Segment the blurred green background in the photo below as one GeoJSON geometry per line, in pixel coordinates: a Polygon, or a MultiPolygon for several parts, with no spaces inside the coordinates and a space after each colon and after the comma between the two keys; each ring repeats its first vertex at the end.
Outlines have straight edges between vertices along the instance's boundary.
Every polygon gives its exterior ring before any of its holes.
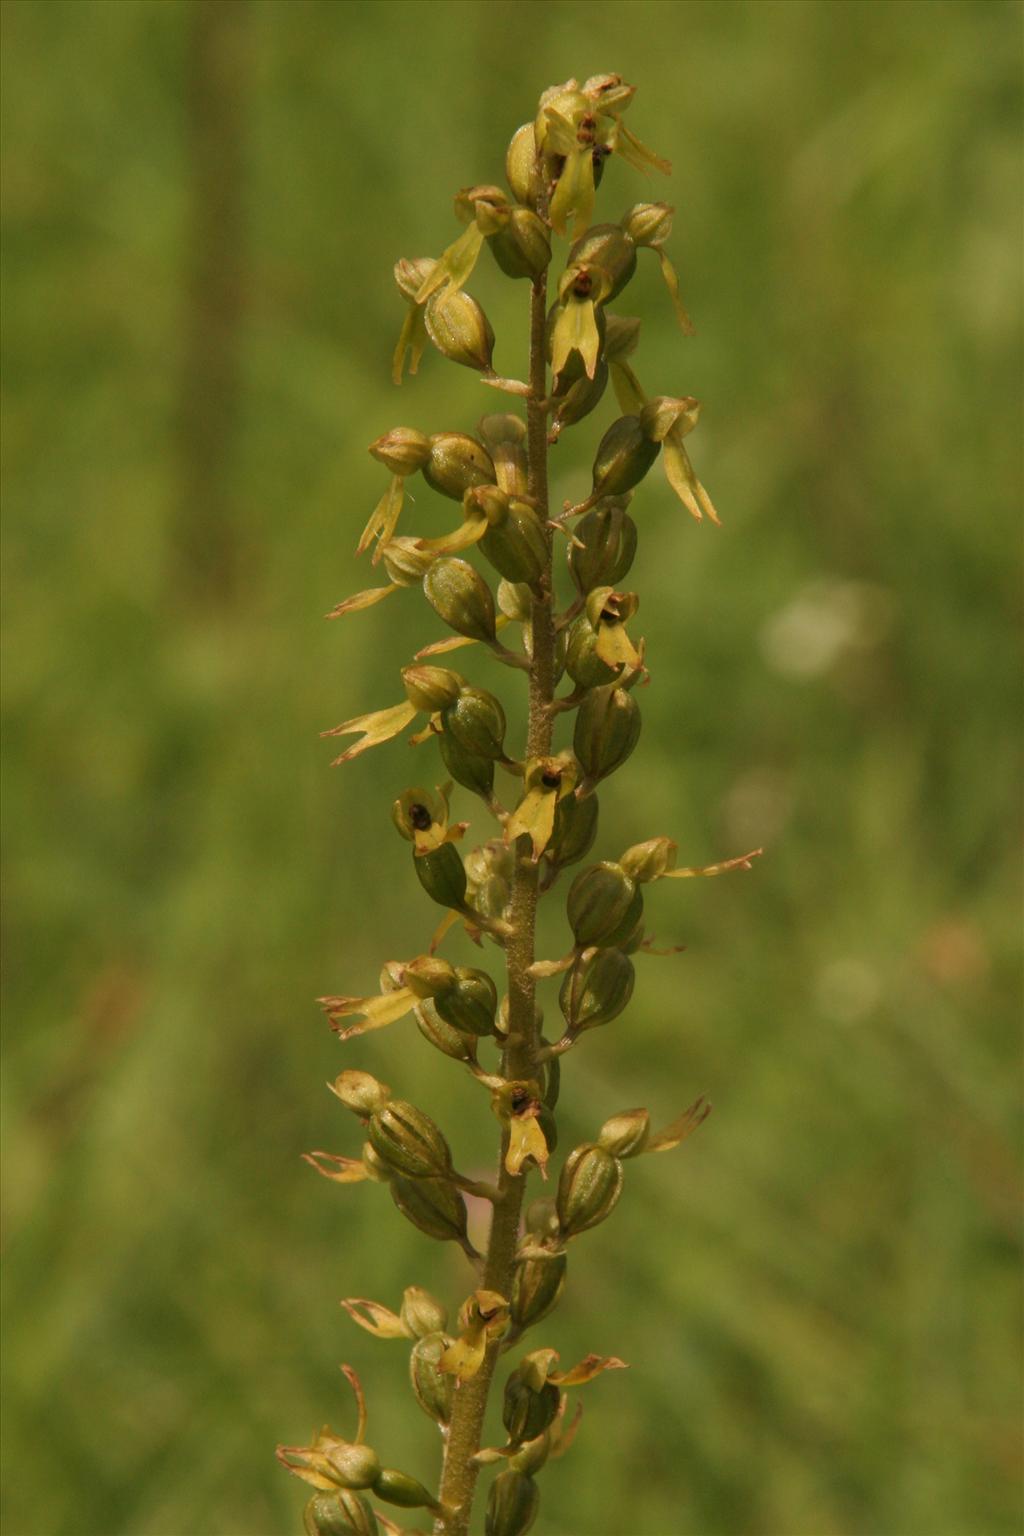
{"type": "MultiPolygon", "coordinates": [[[[619,307],[645,321],[638,369],[650,392],[692,393],[706,403],[692,451],[725,527],[694,526],[655,471],[636,498],[643,543],[633,574],[652,668],[641,747],[602,795],[601,855],[664,832],[696,863],[766,845],[753,873],[652,891],[651,928],[686,954],[642,964],[633,1009],[567,1060],[560,1118],[566,1148],[619,1108],[646,1102],[661,1122],[705,1090],[717,1111],[685,1150],[633,1165],[614,1218],[573,1248],[567,1304],[535,1336],[563,1354],[620,1353],[633,1369],[590,1386],[574,1452],[543,1475],[542,1528],[553,1536],[987,1536],[1020,1532],[1019,1147],[1018,454],[1021,8],[1007,3],[164,3],[10,0],[3,7],[6,911],[4,1530],[7,1536],[290,1536],[304,1493],[273,1463],[273,1444],[352,1424],[337,1362],[353,1361],[368,1384],[371,1438],[388,1460],[434,1482],[437,1436],[406,1394],[404,1351],[354,1330],[336,1300],[357,1293],[394,1305],[411,1280],[458,1300],[470,1283],[461,1256],[414,1233],[375,1188],[332,1189],[298,1162],[304,1148],[355,1152],[359,1138],[322,1085],[344,1065],[363,1064],[442,1119],[463,1167],[487,1168],[497,1131],[480,1093],[405,1023],[342,1050],[311,1000],[322,991],[372,991],[380,960],[416,954],[434,926],[387,814],[394,793],[441,769],[398,743],[333,772],[319,729],[399,698],[397,667],[441,628],[414,592],[336,626],[320,615],[369,580],[351,550],[384,478],[364,446],[392,424],[468,428],[496,399],[433,353],[398,393],[388,363],[402,315],[389,268],[452,239],[454,190],[500,177],[506,141],[548,83],[611,68],[639,85],[630,124],[676,166],[669,184],[610,165],[599,204],[607,218],[647,195],[677,206],[672,249],[699,335],[683,341],[648,257],[619,307]]],[[[527,293],[485,259],[471,286],[496,324],[500,369],[523,371],[527,293]]],[[[554,496],[580,494],[595,439],[616,413],[610,394],[554,454],[554,496]]],[[[464,669],[510,696],[515,680],[468,651],[464,669]]],[[[437,532],[452,513],[421,485],[416,505],[437,532]]],[[[544,947],[565,946],[557,913],[544,947]]]]}

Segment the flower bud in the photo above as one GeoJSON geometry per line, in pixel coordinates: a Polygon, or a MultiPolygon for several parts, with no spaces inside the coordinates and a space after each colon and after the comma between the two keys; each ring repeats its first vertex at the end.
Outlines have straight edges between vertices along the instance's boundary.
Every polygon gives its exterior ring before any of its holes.
{"type": "Polygon", "coordinates": [[[550,109],[575,127],[583,117],[589,115],[592,103],[583,93],[574,78],[546,89],[540,95],[535,123],[536,144],[544,151],[549,126],[546,109],[550,109]]]}
{"type": "Polygon", "coordinates": [[[586,696],[577,711],[573,743],[573,749],[589,780],[595,783],[620,768],[633,750],[638,740],[641,727],[640,711],[632,694],[614,685],[592,689],[586,696]]]}
{"type": "Polygon", "coordinates": [[[608,1023],[624,1011],[632,995],[635,977],[632,961],[618,948],[609,947],[588,950],[564,977],[559,995],[559,1002],[569,1030],[573,1034],[608,1023]]]}
{"type": "Polygon", "coordinates": [[[526,427],[521,418],[513,413],[499,413],[483,417],[479,424],[479,431],[493,462],[497,486],[510,495],[526,495],[528,490],[528,463],[526,447],[526,427]]]}
{"type": "Polygon", "coordinates": [[[347,1068],[337,1076],[332,1086],[332,1090],[346,1108],[363,1117],[369,1116],[384,1105],[390,1097],[390,1089],[367,1072],[347,1068]]]}
{"type": "Polygon", "coordinates": [[[421,548],[419,539],[396,535],[380,548],[381,558],[387,574],[392,583],[398,586],[411,586],[417,584],[427,572],[435,557],[432,551],[421,548]]]}
{"type": "Polygon", "coordinates": [[[455,1380],[451,1374],[441,1371],[439,1364],[440,1358],[452,1345],[454,1340],[441,1331],[421,1337],[412,1349],[410,1357],[410,1375],[414,1395],[424,1412],[443,1428],[449,1424],[454,1403],[455,1380]]]}
{"type": "Polygon", "coordinates": [[[431,439],[416,429],[400,427],[387,432],[370,445],[369,452],[393,474],[406,476],[424,468],[431,455],[431,439]]]}
{"type": "Polygon", "coordinates": [[[482,371],[490,371],[495,339],[493,330],[481,306],[463,290],[446,287],[436,291],[428,298],[424,307],[423,318],[428,336],[438,350],[450,361],[482,371]]]}
{"type": "Polygon", "coordinates": [[[477,485],[495,483],[495,467],[485,448],[475,439],[467,434],[456,432],[444,432],[430,436],[430,457],[423,469],[423,476],[431,488],[452,499],[461,501],[466,491],[477,485]]]}
{"type": "Polygon", "coordinates": [[[411,665],[400,670],[407,698],[418,709],[429,714],[444,710],[455,702],[466,685],[465,679],[455,671],[443,667],[430,665],[411,665]]]}
{"type": "Polygon", "coordinates": [[[492,1035],[495,1031],[495,1016],[497,1008],[497,991],[492,978],[484,971],[469,967],[457,967],[455,986],[448,992],[435,998],[435,1007],[439,1017],[454,1028],[474,1036],[492,1035]]]}
{"type": "Polygon", "coordinates": [[[467,873],[472,881],[479,883],[489,877],[498,876],[507,882],[511,881],[515,868],[515,858],[511,849],[501,839],[494,839],[473,849],[465,858],[467,873]]]}
{"type": "Polygon", "coordinates": [[[574,540],[569,543],[568,562],[573,581],[582,595],[599,586],[616,586],[628,572],[634,561],[637,544],[637,531],[635,523],[626,510],[626,500],[608,497],[583,516],[574,529],[574,540]]]}
{"type": "Polygon", "coordinates": [[[613,422],[600,441],[595,456],[593,467],[593,495],[620,495],[634,488],[642,480],[657,458],[660,444],[645,435],[638,416],[626,415],[613,422]]]}
{"type": "Polygon", "coordinates": [[[432,1494],[414,1477],[397,1469],[383,1468],[373,1485],[373,1491],[380,1498],[391,1504],[405,1508],[436,1508],[437,1506],[432,1494]]]}
{"type": "Polygon", "coordinates": [[[443,1332],[447,1322],[447,1309],[421,1286],[410,1286],[404,1290],[400,1318],[410,1336],[419,1339],[436,1332],[443,1332]]]}
{"type": "Polygon", "coordinates": [[[499,700],[487,691],[470,685],[464,684],[455,700],[444,709],[442,719],[444,730],[467,752],[496,761],[505,761],[504,742],[506,723],[504,711],[499,700]]]}
{"type": "Polygon", "coordinates": [[[503,579],[499,583],[497,593],[498,606],[503,615],[516,622],[527,623],[532,622],[532,610],[533,598],[528,586],[523,583],[516,583],[503,579]]]}
{"type": "Polygon", "coordinates": [[[621,221],[621,227],[626,236],[638,247],[659,247],[670,237],[674,209],[665,203],[638,203],[629,209],[621,221]]]}
{"type": "Polygon", "coordinates": [[[519,203],[535,210],[543,193],[543,180],[538,159],[533,122],[521,126],[512,137],[506,156],[506,176],[510,188],[519,203]]]}
{"type": "Polygon", "coordinates": [[[471,639],[490,643],[496,640],[496,618],[492,594],[483,579],[469,563],[459,557],[445,557],[435,561],[423,579],[423,589],[428,601],[445,623],[457,632],[471,639]]]}
{"type": "Polygon", "coordinates": [[[528,1233],[542,1242],[557,1239],[560,1230],[555,1201],[552,1196],[540,1196],[532,1201],[525,1212],[524,1221],[525,1228],[528,1233]]]}
{"type": "Polygon", "coordinates": [[[366,1445],[334,1440],[329,1449],[324,1449],[324,1455],[340,1488],[358,1490],[370,1488],[380,1473],[381,1463],[375,1451],[366,1445]]]}
{"type": "Polygon", "coordinates": [[[589,1144],[576,1148],[569,1156],[561,1172],[556,1202],[561,1230],[565,1237],[572,1237],[600,1223],[610,1214],[621,1194],[623,1178],[620,1162],[598,1145],[589,1144]]]}
{"type": "Polygon", "coordinates": [[[468,880],[467,898],[475,910],[490,918],[504,919],[510,896],[511,865],[510,850],[502,843],[492,842],[472,851],[465,860],[468,880]]]}
{"type": "Polygon", "coordinates": [[[513,208],[503,226],[488,235],[488,242],[497,263],[503,272],[511,278],[527,278],[534,280],[546,270],[551,260],[551,247],[545,224],[531,208],[513,208]]]}
{"type": "Polygon", "coordinates": [[[671,433],[679,437],[684,437],[694,430],[698,422],[700,413],[700,402],[692,397],[678,398],[661,396],[648,401],[640,413],[639,419],[642,430],[652,443],[661,444],[671,433]]]}
{"type": "Polygon", "coordinates": [[[488,799],[492,795],[494,780],[494,760],[468,751],[457,742],[448,732],[444,730],[438,739],[441,756],[447,770],[455,781],[464,787],[488,799]]]}
{"type": "Polygon", "coordinates": [[[408,1179],[400,1176],[390,1179],[390,1191],[397,1208],[415,1226],[426,1235],[441,1241],[452,1240],[465,1247],[467,1243],[467,1220],[465,1203],[461,1195],[445,1180],[433,1178],[408,1179]]]}
{"type": "Polygon", "coordinates": [[[569,251],[568,264],[595,265],[603,268],[609,275],[611,286],[605,301],[614,299],[634,276],[637,260],[635,247],[631,238],[619,225],[611,224],[593,225],[569,251]]]}
{"type": "Polygon", "coordinates": [[[567,1261],[563,1253],[553,1255],[549,1258],[529,1258],[518,1261],[514,1272],[510,1305],[512,1322],[519,1332],[534,1325],[551,1312],[561,1297],[565,1285],[567,1261]]]}
{"type": "Polygon", "coordinates": [[[675,868],[677,857],[677,845],[674,840],[664,837],[657,837],[631,847],[620,857],[619,864],[636,882],[649,882],[657,880],[675,868]]]}
{"type": "Polygon", "coordinates": [[[435,258],[426,257],[413,259],[402,258],[394,265],[394,278],[401,295],[414,304],[417,294],[422,285],[434,272],[438,264],[435,258]]]}
{"type": "Polygon", "coordinates": [[[498,1473],[489,1491],[485,1522],[485,1536],[525,1536],[534,1523],[539,1509],[540,1495],[536,1484],[532,1478],[510,1468],[498,1473]]]}
{"type": "Polygon", "coordinates": [[[547,1380],[535,1386],[533,1375],[521,1366],[507,1378],[504,1391],[502,1419],[511,1443],[520,1444],[539,1435],[553,1423],[558,1413],[561,1397],[558,1387],[547,1380]]]}
{"type": "Polygon", "coordinates": [[[373,1509],[362,1495],[348,1490],[341,1490],[337,1492],[315,1494],[305,1507],[303,1517],[306,1536],[354,1536],[378,1536],[379,1528],[373,1509]]]}
{"type": "Polygon", "coordinates": [[[602,115],[618,116],[626,110],[636,93],[636,87],[629,84],[617,73],[606,73],[590,77],[584,82],[583,93],[602,115]]]}
{"type": "Polygon", "coordinates": [[[593,945],[614,945],[619,935],[625,936],[632,930],[643,908],[642,894],[638,886],[617,864],[606,861],[589,866],[575,877],[567,897],[567,916],[577,944],[581,948],[593,945]]]}
{"type": "Polygon", "coordinates": [[[563,868],[577,862],[586,856],[596,837],[598,818],[598,802],[596,796],[590,795],[582,799],[570,794],[559,801],[556,808],[553,834],[545,853],[555,868],[563,868]]]}
{"type": "Polygon", "coordinates": [[[456,972],[449,962],[436,955],[422,955],[401,967],[401,984],[408,988],[417,998],[435,998],[450,991],[456,985],[456,972]]]}
{"type": "Polygon", "coordinates": [[[650,1115],[646,1109],[638,1108],[619,1113],[605,1122],[599,1134],[598,1144],[612,1156],[620,1159],[639,1155],[645,1148],[650,1132],[650,1115]]]}
{"type": "Polygon", "coordinates": [[[371,1116],[368,1126],[368,1140],[382,1162],[393,1172],[411,1179],[433,1179],[446,1177],[452,1169],[451,1152],[444,1135],[430,1117],[408,1102],[392,1100],[380,1107],[371,1116]]]}

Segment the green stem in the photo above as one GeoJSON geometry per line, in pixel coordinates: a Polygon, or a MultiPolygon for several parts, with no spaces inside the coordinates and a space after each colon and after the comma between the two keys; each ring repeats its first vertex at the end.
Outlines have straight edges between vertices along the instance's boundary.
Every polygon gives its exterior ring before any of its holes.
{"type": "MultiPolygon", "coordinates": [[[[506,945],[510,1040],[501,1066],[506,1079],[529,1079],[538,1077],[538,1039],[534,1021],[534,981],[528,971],[533,962],[539,867],[524,855],[517,860],[510,898],[511,935],[506,945]]],[[[478,1373],[458,1389],[446,1444],[439,1499],[447,1513],[435,1522],[436,1536],[467,1536],[478,1469],[471,1460],[480,1447],[485,1410],[501,1345],[493,1341],[478,1373]]],[[[550,754],[555,673],[555,641],[552,582],[552,535],[549,530],[544,596],[533,601],[526,758],[550,754]]],[[[531,288],[529,393],[527,400],[529,491],[545,521],[548,515],[547,458],[546,274],[540,275],[531,288]]],[[[509,1174],[504,1165],[507,1137],[502,1144],[498,1186],[481,1285],[506,1297],[510,1296],[526,1178],[509,1174]]]]}

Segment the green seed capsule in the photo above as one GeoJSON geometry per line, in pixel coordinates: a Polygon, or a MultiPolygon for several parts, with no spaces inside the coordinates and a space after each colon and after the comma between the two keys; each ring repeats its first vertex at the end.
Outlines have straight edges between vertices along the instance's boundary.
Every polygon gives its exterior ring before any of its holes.
{"type": "Polygon", "coordinates": [[[621,1159],[639,1155],[645,1148],[650,1132],[650,1115],[646,1109],[639,1108],[619,1113],[605,1122],[601,1129],[598,1139],[599,1145],[613,1156],[621,1159]]]}
{"type": "Polygon", "coordinates": [[[546,851],[546,856],[555,868],[564,868],[585,857],[596,837],[598,818],[598,801],[594,794],[579,800],[575,795],[568,795],[558,801],[556,808],[554,830],[546,851]]]}
{"type": "Polygon", "coordinates": [[[642,893],[636,883],[615,863],[605,861],[588,867],[575,877],[567,898],[567,915],[578,947],[615,944],[618,936],[629,934],[643,909],[642,893]]]}
{"type": "Polygon", "coordinates": [[[454,1341],[441,1331],[420,1338],[412,1349],[410,1357],[410,1376],[414,1395],[424,1412],[439,1425],[447,1426],[450,1421],[454,1402],[455,1379],[452,1374],[441,1371],[439,1364],[440,1358],[454,1341]]]}
{"type": "Polygon", "coordinates": [[[449,842],[428,853],[414,858],[414,867],[422,887],[433,900],[446,907],[457,908],[464,904],[467,882],[464,866],[454,845],[449,842]]]}
{"type": "MultiPolygon", "coordinates": [[[[544,1066],[543,1100],[547,1107],[553,1110],[557,1105],[560,1089],[561,1066],[560,1059],[557,1055],[548,1059],[544,1066]]],[[[551,1043],[541,1039],[542,1046],[551,1043]]]]}
{"type": "Polygon", "coordinates": [[[575,352],[559,376],[552,398],[555,402],[552,414],[552,433],[557,436],[564,427],[576,424],[596,408],[604,394],[609,378],[608,364],[602,357],[599,361],[593,378],[588,377],[580,354],[575,352]],[[579,364],[577,368],[570,367],[574,362],[579,364]]]}
{"type": "Polygon", "coordinates": [[[506,156],[506,175],[509,186],[518,202],[531,209],[536,209],[543,194],[543,179],[537,157],[537,148],[533,122],[521,126],[512,137],[506,156]]]}
{"type": "Polygon", "coordinates": [[[464,751],[496,761],[503,761],[505,757],[504,746],[506,719],[501,703],[495,696],[480,688],[464,684],[457,698],[443,710],[442,721],[444,729],[464,751]]]}
{"type": "Polygon", "coordinates": [[[450,361],[482,371],[490,371],[495,339],[493,330],[481,306],[466,292],[445,287],[432,294],[424,306],[423,319],[428,336],[438,350],[450,361]]]}
{"type": "Polygon", "coordinates": [[[561,1173],[556,1201],[561,1230],[566,1237],[572,1237],[600,1223],[610,1214],[621,1194],[623,1178],[620,1162],[601,1147],[590,1144],[576,1148],[569,1156],[561,1173]]]}
{"type": "Polygon", "coordinates": [[[538,1488],[532,1478],[512,1469],[508,1469],[498,1474],[490,1488],[485,1519],[485,1536],[525,1536],[534,1523],[539,1510],[540,1497],[538,1488]]]}
{"type": "Polygon", "coordinates": [[[546,270],[551,260],[551,246],[545,225],[532,209],[520,207],[511,209],[507,220],[502,228],[488,236],[488,243],[499,267],[508,277],[535,279],[546,270]]]}
{"type": "Polygon", "coordinates": [[[470,639],[492,643],[496,638],[496,618],[493,597],[484,580],[468,562],[456,557],[445,557],[435,561],[423,579],[423,590],[432,607],[451,628],[470,639]]]}
{"type": "Polygon", "coordinates": [[[465,1202],[448,1181],[437,1179],[410,1179],[396,1177],[391,1179],[389,1185],[392,1197],[399,1211],[424,1234],[441,1241],[452,1240],[464,1245],[467,1240],[467,1220],[465,1202]]]}
{"type": "Polygon", "coordinates": [[[443,667],[430,665],[416,665],[403,668],[401,674],[407,698],[418,709],[431,714],[445,709],[454,704],[467,684],[465,679],[455,671],[443,667]]]}
{"type": "Polygon", "coordinates": [[[486,798],[491,796],[494,783],[494,760],[467,751],[446,730],[438,738],[440,754],[447,770],[454,780],[462,786],[486,798]]]}
{"type": "Polygon", "coordinates": [[[559,1254],[547,1259],[527,1259],[519,1261],[514,1273],[510,1303],[512,1321],[519,1331],[535,1324],[552,1311],[560,1299],[565,1286],[567,1262],[565,1254],[559,1254]]]}
{"type": "Polygon", "coordinates": [[[608,498],[582,517],[574,529],[575,542],[569,543],[568,562],[573,581],[583,596],[601,585],[615,587],[627,574],[634,561],[637,544],[637,526],[628,513],[624,500],[608,498]]]}
{"type": "Polygon", "coordinates": [[[513,497],[507,500],[503,515],[490,522],[488,530],[479,541],[480,550],[500,575],[508,581],[538,587],[545,572],[548,556],[547,534],[533,506],[523,498],[513,497]]]}
{"type": "Polygon", "coordinates": [[[444,432],[430,436],[430,457],[423,467],[423,476],[431,488],[452,499],[461,501],[466,491],[478,485],[493,484],[495,480],[494,464],[483,445],[467,434],[455,432],[444,432]]]}
{"type": "Polygon", "coordinates": [[[610,1022],[625,1010],[632,995],[635,977],[632,961],[617,948],[600,948],[589,952],[587,958],[581,958],[566,975],[560,988],[559,1001],[568,1029],[575,1034],[610,1022]]]}
{"type": "Polygon", "coordinates": [[[358,1493],[344,1490],[336,1493],[318,1493],[306,1505],[303,1516],[306,1536],[378,1536],[379,1527],[371,1505],[358,1493]]]}
{"type": "Polygon", "coordinates": [[[454,1028],[471,1035],[482,1036],[494,1034],[497,1005],[497,991],[492,978],[484,971],[468,967],[457,967],[456,972],[456,984],[450,992],[436,998],[435,1005],[439,1017],[454,1028]]]}
{"type": "Polygon", "coordinates": [[[373,1486],[373,1491],[380,1498],[391,1504],[405,1508],[435,1507],[436,1501],[423,1484],[410,1475],[396,1469],[383,1468],[373,1486]]]}
{"type": "Polygon", "coordinates": [[[430,1117],[406,1101],[392,1100],[374,1112],[370,1117],[367,1133],[370,1144],[381,1160],[392,1172],[413,1179],[446,1177],[452,1169],[451,1152],[444,1135],[430,1117]]]}
{"type": "Polygon", "coordinates": [[[616,771],[629,757],[639,738],[641,726],[640,712],[633,695],[622,688],[612,685],[590,690],[577,711],[574,733],[573,749],[589,780],[596,782],[616,771]]]}
{"type": "Polygon", "coordinates": [[[502,1419],[511,1443],[520,1444],[539,1435],[553,1423],[558,1413],[561,1397],[558,1387],[547,1381],[537,1390],[526,1382],[518,1370],[510,1375],[505,1384],[502,1419]]]}
{"type": "Polygon", "coordinates": [[[593,494],[622,495],[640,483],[655,461],[660,450],[660,444],[649,439],[642,430],[639,417],[628,414],[613,422],[598,444],[593,466],[593,494]]]}
{"type": "Polygon", "coordinates": [[[475,1043],[439,1017],[434,999],[426,999],[413,1012],[421,1035],[433,1046],[452,1059],[468,1064],[475,1060],[475,1043]]]}
{"type": "Polygon", "coordinates": [[[637,258],[634,242],[621,226],[613,224],[593,225],[570,249],[566,264],[597,265],[608,271],[612,285],[606,300],[614,299],[630,281],[636,270],[637,258]]]}

